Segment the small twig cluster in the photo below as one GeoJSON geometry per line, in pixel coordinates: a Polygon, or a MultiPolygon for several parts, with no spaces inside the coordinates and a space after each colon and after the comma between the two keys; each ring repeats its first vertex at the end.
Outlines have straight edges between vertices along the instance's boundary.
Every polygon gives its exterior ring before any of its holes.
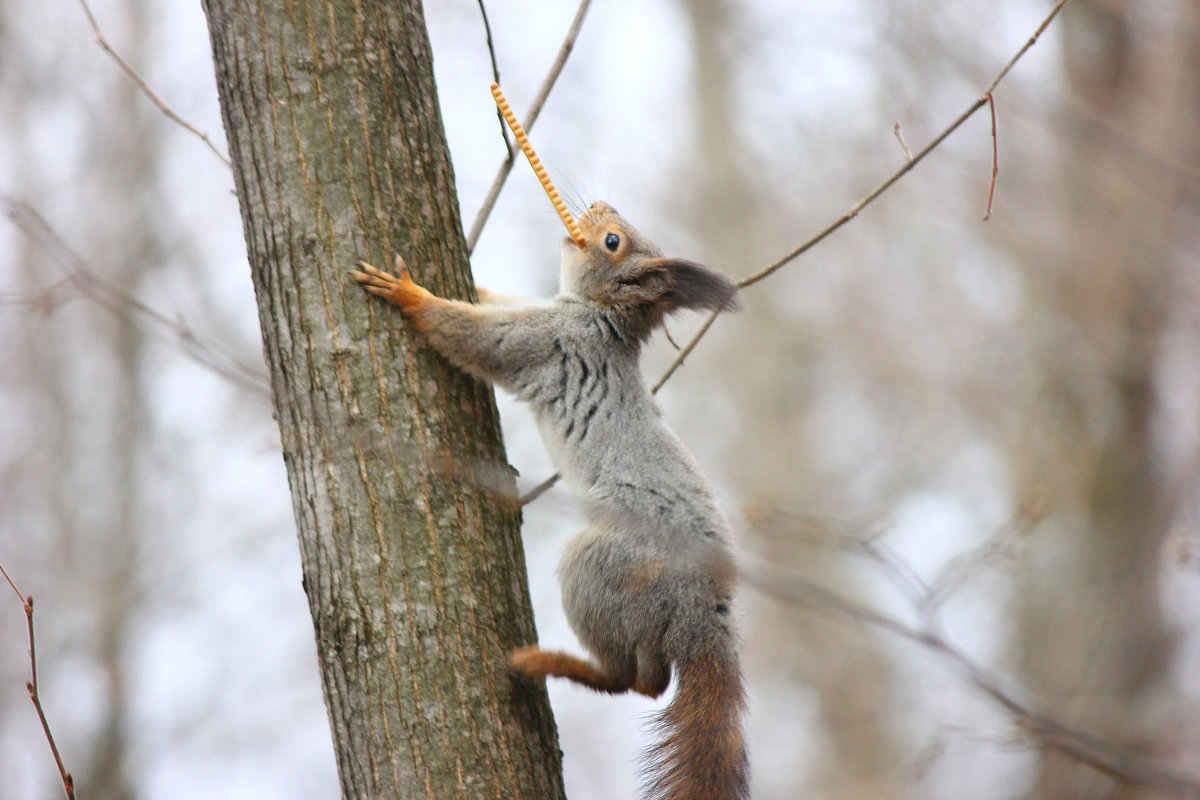
{"type": "Polygon", "coordinates": [[[44,218],[28,205],[0,192],[0,209],[22,232],[48,252],[66,273],[65,281],[53,284],[38,292],[19,297],[0,298],[0,302],[18,302],[45,309],[52,308],[65,286],[71,287],[115,314],[122,315],[132,312],[135,317],[143,321],[151,332],[166,341],[177,343],[189,357],[207,369],[241,387],[265,398],[270,398],[269,382],[263,371],[222,353],[212,344],[202,341],[189,326],[179,319],[173,319],[105,280],[68,246],[44,218]]]}
{"type": "Polygon", "coordinates": [[[1134,749],[1071,726],[1041,706],[1028,691],[1005,682],[959,648],[945,635],[940,612],[946,601],[986,566],[1014,560],[1021,537],[1037,520],[1033,516],[1019,518],[995,532],[978,547],[950,561],[934,579],[926,581],[882,539],[882,531],[871,533],[832,530],[828,525],[816,526],[815,532],[800,524],[782,525],[791,538],[806,538],[858,556],[874,566],[908,601],[920,624],[912,625],[869,608],[777,564],[742,565],[744,583],[769,596],[822,615],[887,632],[918,645],[940,657],[949,668],[1008,713],[1022,730],[1036,741],[1126,783],[1185,800],[1200,799],[1200,780],[1177,772],[1134,749]]]}

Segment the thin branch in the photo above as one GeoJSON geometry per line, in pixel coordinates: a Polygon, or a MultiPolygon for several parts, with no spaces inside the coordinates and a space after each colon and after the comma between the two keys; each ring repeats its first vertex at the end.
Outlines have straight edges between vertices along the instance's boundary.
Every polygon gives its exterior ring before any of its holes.
{"type": "Polygon", "coordinates": [[[902,149],[906,159],[906,161],[911,161],[913,157],[912,151],[907,144],[901,132],[901,127],[899,122],[895,122],[893,128],[894,134],[902,149]]]}
{"type": "MultiPolygon", "coordinates": [[[[579,35],[583,21],[592,0],[581,0],[571,25],[545,79],[537,92],[522,124],[526,131],[531,130],[539,115],[553,87],[561,73],[579,35]]],[[[508,150],[507,156],[502,163],[467,236],[468,254],[473,251],[503,187],[512,169],[519,151],[515,143],[510,141],[505,132],[505,140],[508,150]]]]}
{"type": "Polygon", "coordinates": [[[20,591],[5,569],[2,562],[0,562],[0,572],[24,606],[25,600],[25,596],[20,591]]]}
{"type": "Polygon", "coordinates": [[[26,616],[28,633],[31,679],[26,683],[26,687],[39,719],[59,772],[62,783],[68,800],[74,800],[75,796],[73,777],[66,769],[55,741],[41,702],[38,683],[35,636],[33,614],[33,596],[22,594],[0,562],[0,572],[21,602],[26,616]]]}
{"type": "Polygon", "coordinates": [[[520,497],[518,502],[523,506],[532,502],[537,499],[556,484],[561,477],[560,473],[556,472],[548,478],[520,497]]]}
{"type": "Polygon", "coordinates": [[[270,398],[269,382],[263,372],[217,351],[215,347],[205,343],[183,322],[169,317],[140,300],[105,281],[78,256],[36,211],[26,204],[15,200],[0,191],[0,208],[18,228],[49,253],[66,273],[71,284],[88,297],[115,314],[122,315],[130,311],[147,323],[150,330],[165,340],[179,345],[187,355],[202,366],[230,381],[263,397],[270,398]]]}
{"type": "Polygon", "coordinates": [[[140,91],[168,118],[202,141],[227,167],[232,168],[231,160],[215,146],[208,135],[189,123],[174,111],[155,93],[149,87],[136,70],[117,53],[105,37],[87,1],[79,0],[98,45],[108,54],[135,84],[140,91]]]}
{"type": "Polygon", "coordinates": [[[715,322],[720,312],[713,313],[707,318],[698,331],[687,344],[682,348],[663,374],[652,386],[650,390],[652,395],[657,393],[666,382],[671,378],[674,373],[684,362],[715,322]]]}
{"type": "Polygon", "coordinates": [[[478,7],[479,7],[486,36],[486,44],[488,51],[493,73],[493,82],[500,84],[500,73],[491,29],[485,5],[483,0],[478,0],[478,7]]]}
{"type": "Polygon", "coordinates": [[[992,170],[986,209],[982,221],[988,221],[991,217],[997,177],[999,172],[998,163],[998,145],[995,103],[993,94],[989,92],[986,97],[990,113],[992,149],[992,170]]]}
{"type": "Polygon", "coordinates": [[[680,346],[675,340],[671,334],[665,323],[663,325],[663,332],[665,336],[668,341],[674,348],[677,351],[681,350],[680,346]]]}
{"type": "Polygon", "coordinates": [[[1023,728],[1044,744],[1119,780],[1184,800],[1200,800],[1200,782],[1190,776],[1181,774],[1129,748],[1095,735],[1073,728],[1018,694],[934,630],[913,627],[848,600],[835,592],[774,566],[760,566],[741,569],[744,582],[771,596],[825,615],[883,630],[916,644],[940,656],[954,671],[1012,715],[1023,728]]]}
{"type": "Polygon", "coordinates": [[[999,564],[1012,564],[1018,560],[1017,551],[1019,542],[1042,518],[1039,510],[1022,510],[1009,523],[996,529],[978,546],[949,560],[936,576],[928,582],[929,593],[924,602],[931,608],[937,608],[982,568],[999,564]]]}
{"type": "Polygon", "coordinates": [[[48,314],[56,308],[75,296],[77,292],[71,279],[67,277],[54,283],[45,285],[37,289],[25,291],[0,291],[0,305],[11,305],[24,306],[43,314],[48,314]]]}
{"type": "MultiPolygon", "coordinates": [[[[501,84],[500,73],[492,34],[484,0],[477,0],[485,31],[487,48],[491,63],[494,83],[501,84]]],[[[505,142],[507,147],[511,148],[508,138],[508,126],[497,108],[497,117],[502,133],[502,138],[505,142]]]]}

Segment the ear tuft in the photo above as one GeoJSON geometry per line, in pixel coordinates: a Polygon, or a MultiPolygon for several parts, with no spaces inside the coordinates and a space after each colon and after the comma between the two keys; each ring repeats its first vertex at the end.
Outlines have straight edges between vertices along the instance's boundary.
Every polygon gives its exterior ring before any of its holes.
{"type": "Polygon", "coordinates": [[[681,259],[662,259],[657,261],[671,276],[670,287],[662,299],[668,312],[678,309],[698,309],[734,311],[741,309],[736,297],[738,290],[736,284],[726,276],[697,263],[681,259]]]}

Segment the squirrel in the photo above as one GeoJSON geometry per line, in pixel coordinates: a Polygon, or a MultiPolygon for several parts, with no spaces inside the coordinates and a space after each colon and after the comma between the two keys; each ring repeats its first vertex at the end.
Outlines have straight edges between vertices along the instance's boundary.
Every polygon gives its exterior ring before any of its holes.
{"type": "Polygon", "coordinates": [[[564,608],[571,626],[595,661],[527,645],[510,653],[510,668],[528,678],[563,677],[606,694],[634,691],[653,698],[667,690],[673,670],[679,683],[672,702],[654,719],[662,738],[646,753],[648,797],[657,800],[738,800],[748,797],[748,769],[741,721],[745,700],[731,608],[736,569],[729,542],[729,526],[695,460],[663,422],[637,364],[642,344],[670,313],[685,309],[735,309],[737,286],[725,276],[691,261],[669,258],[606,203],[596,202],[578,219],[586,245],[563,239],[559,296],[542,302],[505,298],[480,290],[481,304],[439,298],[416,283],[398,255],[393,276],[361,261],[352,275],[367,291],[392,303],[436,351],[462,370],[510,391],[532,406],[544,442],[567,487],[582,501],[589,525],[568,544],[559,568],[564,608]]]}

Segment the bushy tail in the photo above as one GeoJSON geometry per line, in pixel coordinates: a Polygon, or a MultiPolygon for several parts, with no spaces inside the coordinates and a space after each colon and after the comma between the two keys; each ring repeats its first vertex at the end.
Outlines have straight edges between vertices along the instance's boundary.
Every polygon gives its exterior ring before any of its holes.
{"type": "Polygon", "coordinates": [[[749,797],[748,770],[742,726],[742,715],[745,704],[744,690],[732,633],[722,626],[715,626],[703,646],[693,646],[690,652],[676,662],[677,689],[671,704],[660,713],[655,722],[663,737],[647,754],[647,797],[651,800],[744,800],[749,797]]]}

